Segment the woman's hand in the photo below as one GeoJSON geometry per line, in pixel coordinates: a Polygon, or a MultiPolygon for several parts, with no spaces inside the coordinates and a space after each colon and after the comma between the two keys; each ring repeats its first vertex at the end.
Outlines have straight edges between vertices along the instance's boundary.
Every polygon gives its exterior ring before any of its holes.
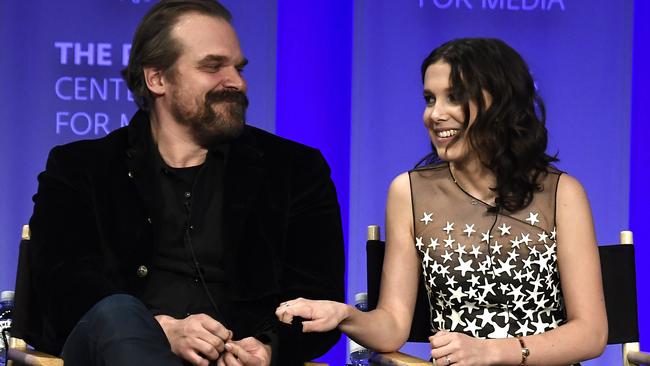
{"type": "Polygon", "coordinates": [[[295,317],[299,317],[307,319],[301,323],[303,332],[326,332],[334,329],[345,319],[349,316],[350,306],[339,302],[320,300],[310,300],[302,298],[298,298],[280,304],[276,310],[276,315],[280,321],[290,325],[295,317]]]}
{"type": "Polygon", "coordinates": [[[432,350],[431,355],[438,366],[445,366],[450,365],[465,366],[492,365],[494,348],[489,346],[488,340],[474,338],[461,333],[441,331],[439,331],[429,338],[432,350]]]}

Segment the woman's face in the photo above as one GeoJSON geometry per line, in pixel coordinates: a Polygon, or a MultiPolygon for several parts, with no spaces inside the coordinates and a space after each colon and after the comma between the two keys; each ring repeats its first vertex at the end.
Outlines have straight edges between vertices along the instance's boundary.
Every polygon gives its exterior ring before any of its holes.
{"type": "Polygon", "coordinates": [[[469,106],[470,117],[468,125],[464,125],[465,117],[463,110],[463,105],[451,92],[449,83],[451,67],[446,62],[439,61],[427,67],[424,78],[424,95],[426,106],[423,116],[424,123],[439,157],[446,162],[464,163],[471,158],[470,149],[466,134],[467,128],[472,125],[476,117],[477,106],[474,100],[470,101],[469,106]]]}

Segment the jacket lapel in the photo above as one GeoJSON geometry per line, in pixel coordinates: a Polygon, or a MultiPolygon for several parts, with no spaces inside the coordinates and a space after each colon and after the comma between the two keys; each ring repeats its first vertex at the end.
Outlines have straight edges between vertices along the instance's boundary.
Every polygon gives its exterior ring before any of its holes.
{"type": "Polygon", "coordinates": [[[242,246],[246,219],[249,212],[257,207],[257,200],[267,169],[264,163],[264,151],[257,146],[255,138],[250,128],[246,128],[244,134],[237,140],[232,143],[227,160],[224,181],[224,200],[223,211],[224,223],[223,227],[226,262],[229,274],[236,269],[231,267],[238,261],[232,259],[238,258],[242,246]]]}
{"type": "Polygon", "coordinates": [[[152,189],[154,178],[154,165],[152,164],[153,144],[151,136],[150,123],[148,117],[145,112],[139,110],[134,116],[130,122],[128,128],[128,132],[129,146],[126,152],[126,165],[128,170],[127,175],[132,180],[136,187],[139,195],[142,199],[146,209],[147,215],[151,215],[154,193],[152,189]]]}

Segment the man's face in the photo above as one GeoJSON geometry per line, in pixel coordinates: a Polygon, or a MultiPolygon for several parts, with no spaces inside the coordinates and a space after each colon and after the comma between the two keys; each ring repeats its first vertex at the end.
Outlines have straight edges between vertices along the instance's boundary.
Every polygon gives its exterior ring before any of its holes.
{"type": "Polygon", "coordinates": [[[242,133],[245,122],[245,114],[248,103],[246,95],[246,83],[242,75],[243,68],[247,62],[242,54],[236,33],[229,23],[221,19],[195,13],[182,15],[172,30],[172,36],[181,46],[181,53],[172,70],[167,71],[168,89],[164,96],[163,105],[177,122],[188,127],[196,143],[203,147],[208,147],[216,143],[232,140],[242,133]]]}

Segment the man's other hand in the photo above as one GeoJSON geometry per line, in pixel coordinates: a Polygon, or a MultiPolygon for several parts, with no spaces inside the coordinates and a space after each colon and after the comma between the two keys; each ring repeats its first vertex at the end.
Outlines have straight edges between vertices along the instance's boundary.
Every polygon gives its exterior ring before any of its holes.
{"type": "Polygon", "coordinates": [[[166,336],[171,346],[172,352],[180,357],[196,366],[208,366],[210,362],[218,359],[225,349],[225,344],[232,339],[232,332],[224,327],[222,324],[209,316],[204,314],[195,314],[182,319],[178,319],[165,315],[154,316],[163,329],[166,336]]]}
{"type": "Polygon", "coordinates": [[[230,341],[225,344],[226,351],[219,359],[216,366],[266,366],[270,365],[271,359],[271,347],[252,337],[248,337],[238,341],[230,341]]]}

